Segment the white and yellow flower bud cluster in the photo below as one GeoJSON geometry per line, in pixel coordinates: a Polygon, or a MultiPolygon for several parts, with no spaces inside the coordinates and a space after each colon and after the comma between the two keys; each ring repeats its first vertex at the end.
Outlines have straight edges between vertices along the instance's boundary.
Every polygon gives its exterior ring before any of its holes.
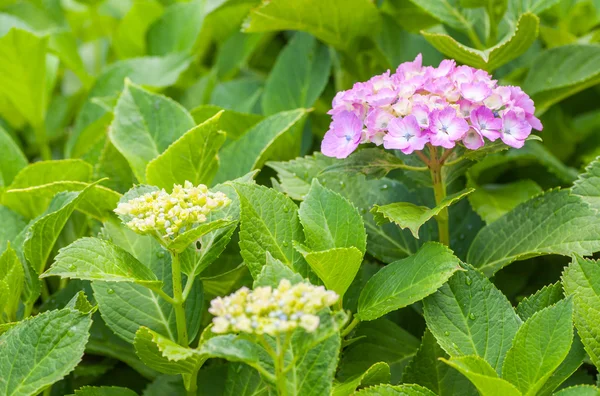
{"type": "Polygon", "coordinates": [[[223,298],[219,297],[211,301],[210,313],[216,316],[213,320],[212,332],[217,333],[238,332],[273,335],[289,332],[299,327],[309,332],[313,332],[319,327],[319,311],[336,303],[340,297],[334,292],[328,291],[322,286],[314,286],[303,282],[292,286],[290,281],[283,279],[276,288],[268,287],[259,287],[251,291],[246,286],[232,294],[223,298]]]}
{"type": "Polygon", "coordinates": [[[208,213],[229,205],[231,201],[223,192],[210,192],[206,186],[202,184],[195,186],[187,180],[183,186],[175,185],[170,195],[163,189],[144,194],[129,201],[120,203],[115,210],[116,213],[129,219],[125,224],[130,228],[139,233],[149,233],[156,232],[163,237],[174,237],[206,221],[208,213]]]}

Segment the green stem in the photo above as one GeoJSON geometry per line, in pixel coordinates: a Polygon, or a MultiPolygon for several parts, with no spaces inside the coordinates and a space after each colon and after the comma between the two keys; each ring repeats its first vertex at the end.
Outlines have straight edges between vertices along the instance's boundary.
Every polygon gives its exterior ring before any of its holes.
{"type": "Polygon", "coordinates": [[[196,371],[191,374],[190,379],[188,386],[187,390],[186,388],[187,394],[189,396],[196,396],[197,394],[197,381],[198,371],[196,371]]]}
{"type": "Polygon", "coordinates": [[[342,338],[348,335],[360,322],[360,320],[355,316],[353,319],[344,330],[343,330],[341,334],[342,338]]]}
{"type": "MultiPolygon", "coordinates": [[[[430,169],[434,191],[436,206],[440,205],[441,201],[446,197],[446,187],[442,175],[442,166],[435,155],[433,150],[433,154],[430,169]]],[[[439,241],[449,247],[449,223],[448,208],[446,207],[440,211],[436,218],[438,225],[439,241]]]]}
{"type": "Polygon", "coordinates": [[[276,355],[274,360],[275,364],[275,369],[276,385],[278,392],[278,396],[287,396],[287,386],[285,364],[285,348],[287,344],[287,336],[282,346],[281,341],[280,335],[277,335],[277,342],[276,355]]]}
{"type": "Polygon", "coordinates": [[[182,280],[179,254],[171,251],[172,259],[172,271],[173,293],[173,306],[175,311],[178,336],[178,343],[184,347],[188,347],[189,343],[187,329],[183,295],[182,294],[182,280]]]}

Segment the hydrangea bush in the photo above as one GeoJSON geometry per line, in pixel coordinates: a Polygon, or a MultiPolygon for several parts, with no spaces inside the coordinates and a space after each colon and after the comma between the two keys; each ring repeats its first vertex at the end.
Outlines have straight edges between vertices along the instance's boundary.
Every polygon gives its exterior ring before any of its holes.
{"type": "Polygon", "coordinates": [[[183,395],[232,396],[385,396],[390,395],[581,396],[599,395],[600,335],[600,114],[597,85],[600,67],[597,33],[599,5],[590,0],[489,1],[389,0],[143,0],[48,1],[0,0],[0,359],[0,395],[86,396],[183,395]]]}

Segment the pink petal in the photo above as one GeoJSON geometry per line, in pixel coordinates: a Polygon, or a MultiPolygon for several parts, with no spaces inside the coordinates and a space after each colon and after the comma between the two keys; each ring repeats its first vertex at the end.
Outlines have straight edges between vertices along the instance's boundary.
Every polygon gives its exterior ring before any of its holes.
{"type": "Polygon", "coordinates": [[[481,148],[485,143],[481,134],[474,128],[470,128],[468,132],[462,141],[465,147],[469,149],[474,150],[481,148]]]}

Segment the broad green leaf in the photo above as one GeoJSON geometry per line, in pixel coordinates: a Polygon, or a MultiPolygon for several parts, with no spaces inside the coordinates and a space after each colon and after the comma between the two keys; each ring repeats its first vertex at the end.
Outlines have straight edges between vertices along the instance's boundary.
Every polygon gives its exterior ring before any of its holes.
{"type": "Polygon", "coordinates": [[[554,5],[560,1],[558,0],[508,0],[508,14],[512,16],[514,20],[520,15],[527,12],[531,12],[538,15],[554,5]]]}
{"type": "MultiPolygon", "coordinates": [[[[331,159],[335,162],[323,170],[322,173],[333,172],[341,172],[346,171],[363,173],[367,177],[381,178],[384,177],[393,170],[405,167],[404,162],[396,156],[385,150],[374,148],[367,148],[358,151],[352,154],[347,158],[343,160],[339,160],[331,159]]],[[[424,166],[423,170],[427,170],[424,166]]]]}
{"type": "Polygon", "coordinates": [[[241,254],[252,275],[256,278],[265,264],[267,252],[303,276],[308,276],[307,265],[301,254],[296,251],[293,246],[293,241],[303,242],[304,238],[298,216],[298,208],[292,200],[272,189],[263,186],[237,183],[233,184],[239,196],[241,207],[240,242],[241,254]]]}
{"type": "Polygon", "coordinates": [[[201,105],[191,110],[190,113],[198,125],[208,120],[217,114],[221,114],[218,120],[218,125],[219,129],[225,131],[227,140],[226,144],[241,137],[245,132],[264,118],[260,115],[245,113],[241,113],[230,110],[225,110],[219,106],[211,105],[201,105]]]}
{"type": "Polygon", "coordinates": [[[270,396],[270,388],[262,379],[257,371],[249,366],[239,363],[228,363],[227,377],[224,394],[226,396],[270,396]]]}
{"type": "Polygon", "coordinates": [[[562,284],[558,282],[544,287],[532,295],[523,299],[516,308],[516,312],[523,321],[527,320],[537,312],[543,309],[551,306],[559,302],[563,297],[562,284]]]}
{"type": "Polygon", "coordinates": [[[362,387],[384,383],[389,383],[390,379],[390,368],[388,364],[383,362],[379,362],[371,366],[363,373],[350,378],[339,384],[335,385],[331,396],[348,396],[354,393],[358,387],[362,387]]]}
{"type": "Polygon", "coordinates": [[[428,329],[423,336],[420,347],[411,361],[406,367],[402,377],[403,381],[407,383],[414,383],[428,388],[440,396],[450,396],[458,394],[473,396],[478,395],[478,393],[469,380],[462,375],[457,371],[451,368],[439,359],[448,359],[449,357],[439,345],[431,332],[428,329]]]}
{"type": "Polygon", "coordinates": [[[60,250],[51,267],[39,277],[59,276],[65,278],[88,280],[98,280],[114,282],[133,282],[151,288],[161,288],[161,283],[157,279],[155,274],[125,250],[110,242],[95,238],[86,237],[77,240],[68,246],[60,250]]]}
{"type": "Polygon", "coordinates": [[[423,206],[418,206],[408,202],[399,202],[381,206],[375,204],[371,211],[377,224],[383,224],[387,222],[393,222],[403,229],[409,228],[415,238],[419,239],[419,230],[421,226],[432,218],[436,216],[443,210],[476,190],[472,189],[466,189],[446,197],[434,208],[430,208],[423,206]]]}
{"type": "Polygon", "coordinates": [[[476,355],[484,359],[499,373],[512,340],[522,322],[505,296],[481,273],[471,267],[467,267],[467,271],[459,271],[444,285],[434,294],[424,300],[424,314],[428,327],[436,338],[440,346],[453,358],[468,355],[476,355]]]}
{"type": "Polygon", "coordinates": [[[23,321],[10,329],[0,337],[0,392],[4,395],[36,395],[48,386],[61,379],[74,369],[81,359],[89,336],[88,332],[91,324],[91,317],[73,309],[66,308],[62,310],[49,311],[23,321]]]}
{"type": "Polygon", "coordinates": [[[0,147],[2,147],[2,155],[0,159],[0,192],[3,186],[7,186],[11,184],[14,178],[20,170],[27,166],[28,162],[26,157],[10,135],[0,126],[0,147]]]}
{"type": "Polygon", "coordinates": [[[557,369],[569,352],[573,338],[573,303],[571,299],[566,299],[536,313],[527,320],[517,332],[505,359],[502,371],[502,377],[512,383],[525,395],[536,395],[555,369],[557,369]]]}
{"type": "Polygon", "coordinates": [[[133,391],[127,388],[114,386],[103,386],[99,387],[91,386],[85,386],[76,390],[72,396],[135,396],[138,394],[133,391]]]}
{"type": "Polygon", "coordinates": [[[470,204],[477,213],[488,224],[493,222],[516,207],[518,205],[541,193],[542,189],[538,184],[529,179],[525,179],[506,184],[489,184],[475,187],[475,191],[468,197],[470,204]]]}
{"type": "MultiPolygon", "coordinates": [[[[36,138],[45,140],[45,134],[43,130],[44,120],[48,102],[46,63],[46,53],[48,42],[48,37],[38,37],[32,33],[18,29],[12,29],[7,34],[0,38],[0,57],[3,61],[0,67],[0,96],[5,96],[19,113],[37,130],[42,130],[42,135],[37,135],[36,138]]],[[[0,113],[4,114],[6,109],[0,108],[0,113]]]]}
{"type": "Polygon", "coordinates": [[[225,219],[218,219],[210,222],[201,224],[182,233],[167,244],[167,248],[171,251],[179,253],[183,252],[189,245],[206,235],[217,230],[231,226],[236,223],[236,221],[225,219]]]}
{"type": "Polygon", "coordinates": [[[367,0],[333,0],[325,2],[318,0],[275,0],[268,2],[263,2],[262,5],[252,10],[244,26],[244,32],[256,32],[286,30],[298,30],[310,33],[325,42],[339,49],[346,50],[350,49],[359,37],[369,36],[378,28],[378,12],[374,4],[367,0]]]}
{"type": "Polygon", "coordinates": [[[447,25],[457,30],[466,31],[473,28],[473,22],[466,13],[458,7],[459,3],[457,0],[427,0],[423,1],[413,0],[409,0],[415,5],[433,17],[447,25]]]}
{"type": "Polygon", "coordinates": [[[513,385],[504,379],[498,377],[496,372],[487,361],[476,355],[460,356],[449,360],[443,359],[444,362],[457,370],[469,379],[477,388],[482,395],[497,396],[520,396],[521,392],[513,385]]]}
{"type": "Polygon", "coordinates": [[[0,205],[0,217],[2,220],[2,227],[0,227],[0,253],[4,252],[7,247],[8,243],[13,242],[16,238],[27,225],[26,221],[17,213],[11,210],[4,206],[0,205]]]}
{"type": "Polygon", "coordinates": [[[417,338],[393,322],[385,318],[381,318],[377,320],[360,323],[353,334],[354,342],[346,346],[341,357],[340,366],[337,378],[341,381],[347,381],[363,374],[373,365],[380,362],[385,362],[389,367],[392,383],[398,383],[403,377],[403,371],[405,366],[414,356],[419,346],[419,342],[417,338]]]}
{"type": "Polygon", "coordinates": [[[416,33],[440,23],[440,21],[432,16],[421,8],[408,0],[391,0],[383,3],[381,7],[382,14],[382,28],[378,36],[378,45],[383,49],[391,66],[396,65],[413,58],[422,48],[424,61],[429,65],[438,64],[443,58],[436,50],[428,46],[424,38],[416,33]],[[399,40],[406,45],[401,48],[394,48],[394,41],[399,40]]]}
{"type": "Polygon", "coordinates": [[[513,261],[550,254],[570,255],[574,253],[587,255],[600,250],[600,225],[597,221],[596,211],[590,207],[578,197],[570,194],[568,190],[554,190],[533,198],[517,207],[494,222],[484,227],[473,241],[466,260],[490,276],[513,261]]]}
{"type": "Polygon", "coordinates": [[[485,50],[478,50],[467,46],[459,42],[449,35],[444,33],[429,32],[423,31],[422,33],[431,45],[444,54],[460,62],[474,67],[492,71],[524,54],[534,42],[538,35],[539,23],[539,18],[535,15],[531,13],[521,15],[515,29],[496,45],[485,50]]]}
{"type": "Polygon", "coordinates": [[[281,280],[286,279],[290,281],[293,284],[299,283],[303,281],[302,276],[295,272],[279,260],[273,258],[271,254],[267,251],[266,256],[266,263],[262,268],[260,273],[256,278],[253,285],[254,288],[259,287],[270,286],[275,289],[279,284],[281,280]]]}
{"type": "Polygon", "coordinates": [[[326,250],[316,251],[312,251],[305,246],[294,242],[295,249],[302,254],[304,258],[311,268],[323,282],[326,288],[336,292],[341,299],[353,281],[358,271],[363,260],[364,253],[359,250],[355,247],[343,248],[334,248],[326,250]]]}
{"type": "Polygon", "coordinates": [[[285,136],[290,134],[294,131],[294,127],[302,121],[307,113],[305,109],[294,110],[278,113],[266,118],[255,125],[245,133],[238,139],[224,147],[219,154],[221,165],[215,177],[215,182],[219,183],[234,179],[262,166],[266,160],[272,159],[273,152],[277,149],[277,145],[278,140],[285,140],[285,136]]]}
{"type": "Polygon", "coordinates": [[[260,113],[260,98],[262,94],[264,82],[255,76],[237,78],[233,80],[217,83],[212,90],[210,97],[209,103],[230,110],[243,113],[260,113]]]}
{"type": "Polygon", "coordinates": [[[28,188],[34,186],[49,184],[53,182],[66,181],[73,181],[88,182],[92,174],[93,169],[92,166],[84,161],[76,159],[65,159],[63,160],[41,161],[30,164],[21,170],[16,176],[10,186],[9,189],[28,188]]]}
{"type": "Polygon", "coordinates": [[[65,225],[70,216],[79,202],[88,194],[92,187],[91,186],[80,192],[60,192],[53,198],[45,212],[39,217],[35,219],[28,225],[25,239],[23,245],[23,252],[28,261],[38,274],[41,274],[44,270],[52,249],[65,225]]]}
{"type": "Polygon", "coordinates": [[[97,306],[93,306],[89,301],[86,295],[84,290],[79,290],[71,299],[67,304],[65,304],[64,308],[69,308],[74,309],[84,314],[93,314],[97,310],[97,306]]]}
{"type": "Polygon", "coordinates": [[[195,126],[193,119],[183,107],[169,98],[147,91],[129,81],[125,87],[118,100],[113,121],[110,128],[109,134],[111,141],[127,160],[139,182],[145,182],[146,167],[150,161],[157,157],[186,132],[195,126]]]}
{"type": "Polygon", "coordinates": [[[364,254],[366,247],[366,236],[363,219],[358,211],[351,202],[337,193],[323,186],[314,178],[308,194],[300,205],[298,215],[302,224],[308,247],[314,251],[321,251],[336,248],[348,248],[355,247],[360,253],[364,254]]]}
{"type": "Polygon", "coordinates": [[[9,246],[0,256],[0,282],[4,282],[6,286],[6,295],[0,301],[0,322],[4,322],[6,318],[9,321],[15,321],[24,280],[24,272],[23,267],[15,251],[9,246]]]}
{"type": "Polygon", "coordinates": [[[199,347],[199,352],[213,358],[222,358],[232,362],[242,362],[258,370],[261,374],[268,373],[272,370],[272,360],[264,349],[258,345],[237,335],[230,334],[216,336],[209,339],[199,347]]]}
{"type": "Polygon", "coordinates": [[[555,370],[544,384],[538,393],[541,395],[546,395],[550,394],[562,384],[568,380],[579,368],[587,357],[587,354],[580,338],[575,331],[569,353],[562,362],[559,367],[555,370]]]}
{"type": "Polygon", "coordinates": [[[579,196],[592,207],[596,209],[600,209],[600,160],[596,159],[587,166],[584,173],[580,174],[578,178],[574,183],[571,189],[572,193],[579,196]]]}
{"type": "Polygon", "coordinates": [[[306,33],[298,32],[281,52],[267,79],[262,99],[262,109],[266,115],[274,114],[282,111],[300,108],[311,108],[322,92],[328,80],[331,66],[331,61],[328,48],[318,43],[314,37],[306,33]]]}
{"type": "Polygon", "coordinates": [[[166,8],[161,17],[154,23],[150,27],[147,34],[147,47],[150,55],[159,55],[163,56],[173,53],[187,52],[191,50],[200,32],[205,15],[205,0],[193,0],[186,3],[175,3],[166,8]]]}
{"type": "Polygon", "coordinates": [[[588,385],[578,385],[565,388],[553,394],[556,396],[600,396],[600,389],[594,386],[588,385]]]}
{"type": "Polygon", "coordinates": [[[539,111],[543,111],[565,98],[597,84],[600,80],[600,69],[597,65],[600,58],[600,49],[597,45],[573,44],[548,49],[541,53],[533,63],[523,85],[523,89],[532,97],[539,111]]]}
{"type": "Polygon", "coordinates": [[[163,13],[163,6],[157,0],[143,0],[141,1],[135,1],[125,16],[121,19],[114,35],[114,39],[112,43],[114,49],[119,58],[130,58],[143,56],[147,54],[146,36],[148,29],[163,13]]]}
{"type": "Polygon", "coordinates": [[[217,113],[215,116],[188,131],[157,157],[148,163],[146,170],[146,179],[149,184],[170,190],[174,184],[183,185],[185,181],[189,181],[196,185],[201,184],[210,185],[213,178],[219,167],[219,161],[218,152],[225,140],[226,136],[219,128],[219,119],[222,113],[217,113]]]}
{"type": "Polygon", "coordinates": [[[369,387],[358,391],[353,395],[360,396],[435,396],[435,394],[428,389],[415,384],[389,385],[381,385],[369,387]]]}
{"type": "Polygon", "coordinates": [[[140,327],[135,336],[134,344],[137,354],[146,365],[160,372],[168,374],[196,374],[199,368],[207,358],[196,349],[182,347],[173,341],[145,327],[140,327]]]}
{"type": "Polygon", "coordinates": [[[449,279],[460,267],[460,260],[454,256],[450,250],[443,245],[431,242],[424,245],[412,256],[389,264],[383,268],[369,280],[361,293],[359,300],[357,317],[361,320],[373,320],[380,317],[389,312],[409,305],[424,298],[433,293],[449,279]]]}
{"type": "Polygon", "coordinates": [[[600,328],[598,324],[600,317],[600,265],[597,261],[584,259],[576,255],[570,264],[563,273],[562,283],[567,295],[573,295],[574,313],[574,322],[578,333],[592,362],[598,367],[600,366],[600,328]]]}
{"type": "Polygon", "coordinates": [[[249,34],[238,31],[233,34],[221,43],[214,63],[214,72],[219,79],[224,80],[233,77],[238,74],[240,70],[248,67],[248,62],[253,54],[269,37],[269,35],[262,33],[249,34]]]}

